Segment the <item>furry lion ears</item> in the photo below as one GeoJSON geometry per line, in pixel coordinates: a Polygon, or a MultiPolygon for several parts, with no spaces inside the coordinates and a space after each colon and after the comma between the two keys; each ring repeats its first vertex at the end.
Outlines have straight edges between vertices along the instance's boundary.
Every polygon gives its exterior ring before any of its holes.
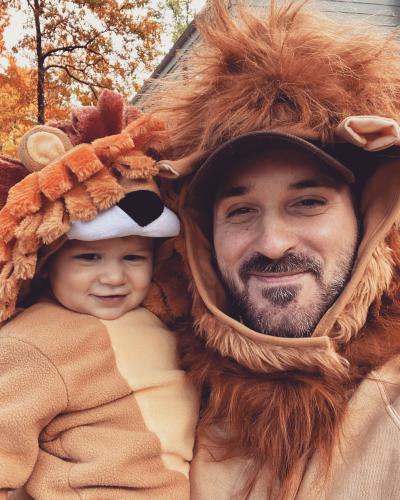
{"type": "MultiPolygon", "coordinates": [[[[394,119],[372,115],[370,116],[350,116],[346,118],[336,126],[334,133],[335,141],[340,142],[349,143],[362,149],[369,152],[377,152],[395,146],[400,146],[400,126],[394,119]]],[[[163,160],[159,162],[159,166],[163,169],[163,177],[173,178],[188,175],[194,169],[205,161],[205,160],[213,151],[197,151],[178,160],[163,160]]]]}
{"type": "MultiPolygon", "coordinates": [[[[152,147],[164,144],[167,140],[164,124],[151,116],[143,115],[138,117],[117,133],[96,138],[90,143],[74,145],[67,133],[55,127],[39,126],[28,132],[22,139],[19,151],[22,163],[16,162],[15,167],[20,169],[24,163],[31,173],[19,171],[10,181],[18,181],[8,189],[6,201],[0,212],[0,321],[7,319],[14,311],[22,283],[34,277],[40,248],[63,238],[96,239],[124,236],[135,234],[150,237],[175,236],[179,231],[179,222],[176,216],[162,203],[154,177],[160,173],[160,168],[155,159],[145,153],[152,147]]],[[[11,160],[3,167],[6,172],[12,164],[11,160]]]]}

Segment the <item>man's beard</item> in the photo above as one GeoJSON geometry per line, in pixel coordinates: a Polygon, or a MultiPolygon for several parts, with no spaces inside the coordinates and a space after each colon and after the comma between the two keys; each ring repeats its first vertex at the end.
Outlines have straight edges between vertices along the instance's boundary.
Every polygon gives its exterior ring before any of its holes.
{"type": "Polygon", "coordinates": [[[337,265],[335,278],[328,283],[323,281],[323,267],[321,261],[315,257],[311,257],[298,253],[289,253],[277,261],[273,261],[261,254],[255,254],[240,266],[239,275],[241,282],[245,285],[244,290],[239,290],[233,280],[231,275],[221,270],[222,278],[237,317],[248,327],[258,332],[280,337],[306,337],[311,336],[316,326],[324,314],[334,302],[343,289],[350,275],[354,259],[354,251],[348,254],[340,256],[337,265]],[[318,293],[311,297],[307,305],[296,304],[296,300],[302,289],[302,285],[268,286],[261,290],[261,295],[265,302],[261,305],[250,298],[249,284],[250,276],[255,273],[309,273],[313,275],[318,287],[318,293]],[[288,305],[292,305],[290,313],[286,311],[288,305]]]}

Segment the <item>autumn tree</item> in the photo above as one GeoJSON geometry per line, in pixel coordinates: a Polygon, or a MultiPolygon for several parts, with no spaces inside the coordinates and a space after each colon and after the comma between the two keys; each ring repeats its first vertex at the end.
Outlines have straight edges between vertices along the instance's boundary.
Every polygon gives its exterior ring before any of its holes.
{"type": "Polygon", "coordinates": [[[195,11],[192,5],[192,0],[166,0],[164,3],[166,8],[172,15],[172,41],[175,42],[180,36],[184,31],[189,24],[193,20],[195,13],[195,11]]]}
{"type": "Polygon", "coordinates": [[[31,60],[36,87],[37,122],[44,123],[49,102],[54,97],[58,98],[59,107],[70,105],[70,98],[73,93],[84,105],[93,102],[96,98],[99,91],[104,88],[113,88],[126,95],[131,94],[139,84],[137,77],[138,72],[144,69],[149,69],[151,63],[158,54],[161,28],[158,12],[150,7],[150,0],[138,0],[134,1],[122,0],[77,0],[73,1],[57,0],[0,0],[0,30],[8,22],[7,15],[15,9],[24,13],[26,20],[23,36],[13,50],[31,60]]]}
{"type": "Polygon", "coordinates": [[[16,144],[20,136],[36,122],[35,110],[35,86],[32,71],[25,68],[19,67],[16,63],[15,58],[9,57],[3,63],[5,68],[0,75],[0,99],[1,115],[0,138],[0,151],[4,154],[13,154],[16,148],[16,144]]]}
{"type": "MultiPolygon", "coordinates": [[[[0,115],[0,154],[14,155],[20,138],[25,132],[37,123],[36,94],[36,85],[35,70],[28,68],[19,66],[14,56],[8,56],[2,62],[3,69],[0,73],[0,108],[2,111],[0,115]]],[[[70,114],[68,108],[60,105],[63,100],[58,93],[49,92],[47,97],[48,109],[48,119],[63,120],[67,118],[70,114]]]]}

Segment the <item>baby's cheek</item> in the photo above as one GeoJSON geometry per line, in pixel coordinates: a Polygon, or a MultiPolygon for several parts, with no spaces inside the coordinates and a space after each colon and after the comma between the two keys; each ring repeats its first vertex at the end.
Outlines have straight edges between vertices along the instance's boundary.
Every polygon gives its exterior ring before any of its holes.
{"type": "Polygon", "coordinates": [[[144,267],[138,272],[134,281],[135,287],[138,290],[146,290],[150,285],[152,277],[152,266],[150,265],[145,267],[144,267]]]}

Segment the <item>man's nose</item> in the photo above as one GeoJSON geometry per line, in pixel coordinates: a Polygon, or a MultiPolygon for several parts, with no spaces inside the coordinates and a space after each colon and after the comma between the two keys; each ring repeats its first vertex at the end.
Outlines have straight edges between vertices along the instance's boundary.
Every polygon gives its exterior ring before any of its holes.
{"type": "Polygon", "coordinates": [[[282,219],[275,217],[264,217],[262,221],[260,222],[256,239],[254,243],[255,248],[253,250],[267,257],[272,260],[276,260],[281,258],[288,252],[296,247],[298,241],[298,237],[293,227],[282,219]]]}
{"type": "Polygon", "coordinates": [[[100,283],[107,285],[116,286],[126,283],[126,275],[124,270],[124,266],[120,263],[112,262],[113,263],[107,262],[103,267],[100,274],[99,279],[100,283]]]}

